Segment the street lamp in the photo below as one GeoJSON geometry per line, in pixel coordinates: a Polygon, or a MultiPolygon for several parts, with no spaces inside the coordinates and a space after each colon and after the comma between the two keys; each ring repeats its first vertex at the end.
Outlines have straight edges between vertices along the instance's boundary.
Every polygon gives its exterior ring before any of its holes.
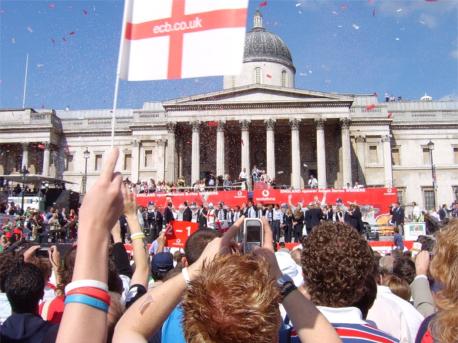
{"type": "Polygon", "coordinates": [[[428,150],[429,148],[430,158],[431,167],[432,179],[433,190],[434,196],[433,209],[436,210],[436,175],[434,163],[433,158],[434,143],[430,140],[427,144],[428,150]]]}
{"type": "Polygon", "coordinates": [[[88,160],[90,156],[90,151],[89,153],[87,146],[84,152],[83,151],[83,156],[85,160],[85,170],[83,178],[82,187],[82,192],[83,196],[86,192],[87,176],[87,166],[88,160]]]}
{"type": "Polygon", "coordinates": [[[29,172],[25,164],[21,170],[22,180],[22,187],[21,208],[23,216],[25,214],[24,205],[25,187],[26,175],[30,173],[29,172]]]}

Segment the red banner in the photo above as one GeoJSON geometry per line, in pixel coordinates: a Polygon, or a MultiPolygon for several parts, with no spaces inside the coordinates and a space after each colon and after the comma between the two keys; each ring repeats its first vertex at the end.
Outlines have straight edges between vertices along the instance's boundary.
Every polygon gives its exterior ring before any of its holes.
{"type": "Polygon", "coordinates": [[[175,193],[162,193],[138,194],[136,199],[139,206],[147,207],[149,203],[153,203],[158,207],[162,208],[166,206],[167,202],[171,202],[177,209],[181,205],[183,205],[185,201],[189,204],[195,203],[198,205],[213,203],[215,206],[221,202],[230,207],[234,207],[247,201],[247,191],[238,190],[240,191],[225,191],[203,192],[175,193]]]}
{"type": "Polygon", "coordinates": [[[314,189],[292,190],[271,189],[261,190],[255,190],[253,198],[255,203],[272,204],[291,203],[296,206],[299,201],[306,205],[315,200],[321,201],[324,199],[326,204],[335,204],[337,199],[341,199],[346,207],[350,203],[356,203],[360,206],[369,205],[377,209],[379,214],[389,212],[389,206],[393,203],[397,201],[397,190],[394,188],[361,188],[359,189],[338,190],[336,189],[314,189]]]}
{"type": "Polygon", "coordinates": [[[197,231],[199,227],[198,223],[182,221],[173,221],[171,229],[166,232],[166,246],[169,247],[184,248],[186,242],[190,235],[197,231]]]}

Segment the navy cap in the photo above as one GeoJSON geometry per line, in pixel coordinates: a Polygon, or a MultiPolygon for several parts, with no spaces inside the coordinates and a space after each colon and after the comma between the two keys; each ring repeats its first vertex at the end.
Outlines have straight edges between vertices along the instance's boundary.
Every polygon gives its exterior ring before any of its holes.
{"type": "Polygon", "coordinates": [[[153,256],[151,263],[151,270],[156,273],[160,272],[161,273],[165,273],[172,269],[173,269],[173,256],[171,253],[167,252],[161,252],[153,256]]]}

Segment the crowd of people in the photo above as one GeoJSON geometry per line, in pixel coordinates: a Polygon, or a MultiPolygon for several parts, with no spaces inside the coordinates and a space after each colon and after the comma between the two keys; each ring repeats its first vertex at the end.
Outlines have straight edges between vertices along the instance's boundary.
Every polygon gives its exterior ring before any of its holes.
{"type": "MultiPolygon", "coordinates": [[[[346,213],[358,219],[357,206],[350,204],[343,214],[338,214],[338,204],[329,207],[325,216],[326,201],[317,199],[309,204],[287,204],[286,209],[279,205],[262,209],[249,203],[229,221],[227,229],[221,230],[214,226],[217,217],[231,212],[221,204],[218,209],[187,206],[182,210],[182,219],[199,220],[199,211],[208,210],[199,229],[189,237],[183,250],[172,251],[166,247],[165,232],[159,228],[176,219],[172,203],[161,213],[162,225],[149,212],[158,212],[153,204],[141,211],[137,207],[134,194],[118,173],[114,171],[119,151],[115,148],[108,157],[100,177],[85,197],[76,219],[78,223],[77,241],[73,244],[58,244],[48,247],[17,237],[16,241],[5,246],[0,257],[0,342],[7,342],[223,342],[422,342],[456,343],[458,334],[458,220],[452,218],[453,212],[448,212],[448,223],[429,236],[419,239],[420,251],[396,249],[384,256],[375,253],[358,230],[357,220],[345,219],[346,213]],[[250,253],[242,253],[235,239],[247,218],[259,217],[263,224],[263,242],[250,253]],[[146,235],[142,226],[158,225],[155,249],[148,251],[145,243],[146,235]],[[292,215],[292,237],[298,244],[290,251],[285,244],[287,234],[282,217],[292,215]],[[123,238],[132,244],[132,257],[127,253],[123,238]],[[215,210],[215,222],[210,221],[208,209],[215,210]],[[293,227],[302,222],[301,234],[297,234],[293,227]]],[[[48,221],[69,220],[70,213],[52,208],[48,221]]],[[[391,209],[394,220],[403,216],[397,204],[391,209]]],[[[35,214],[19,212],[30,222],[35,214]]]]}

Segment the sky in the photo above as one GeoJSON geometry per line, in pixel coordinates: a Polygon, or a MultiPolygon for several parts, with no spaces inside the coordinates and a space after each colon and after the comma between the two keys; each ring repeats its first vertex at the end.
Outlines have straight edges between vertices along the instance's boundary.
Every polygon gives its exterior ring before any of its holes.
{"type": "MultiPolygon", "coordinates": [[[[458,99],[458,0],[417,0],[411,1],[389,0],[333,1],[329,0],[267,0],[267,5],[261,8],[266,29],[277,34],[288,44],[296,69],[296,88],[325,92],[378,94],[381,100],[385,93],[407,99],[418,99],[426,93],[436,99],[458,99]]],[[[40,1],[0,0],[0,108],[22,108],[22,103],[26,55],[29,54],[29,67],[26,107],[64,109],[91,109],[108,108],[112,106],[122,18],[123,0],[89,1],[40,1]]],[[[222,77],[200,78],[168,81],[120,82],[118,108],[141,108],[145,101],[158,101],[214,91],[222,90],[222,77]]],[[[247,27],[251,30],[253,14],[262,1],[250,1],[247,27]]]]}

